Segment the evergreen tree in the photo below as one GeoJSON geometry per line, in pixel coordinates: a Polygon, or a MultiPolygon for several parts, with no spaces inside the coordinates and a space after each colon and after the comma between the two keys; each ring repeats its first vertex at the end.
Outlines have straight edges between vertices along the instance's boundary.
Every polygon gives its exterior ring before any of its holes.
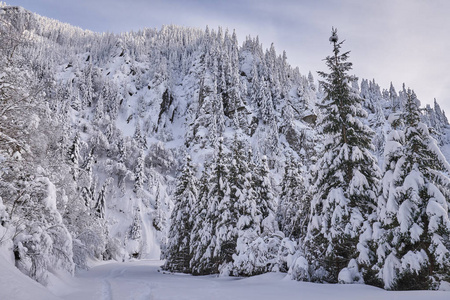
{"type": "Polygon", "coordinates": [[[394,113],[398,110],[400,109],[400,105],[399,98],[395,89],[391,81],[389,91],[389,99],[391,103],[391,108],[394,113]]]}
{"type": "Polygon", "coordinates": [[[312,71],[309,71],[308,76],[308,80],[311,90],[315,91],[316,89],[314,78],[311,72],[312,71]]]}
{"type": "Polygon", "coordinates": [[[98,194],[97,202],[94,208],[95,209],[95,213],[98,218],[103,219],[105,218],[106,202],[106,196],[107,190],[110,180],[107,180],[103,185],[99,193],[98,194]]]}
{"type": "MultiPolygon", "coordinates": [[[[217,141],[221,137],[225,127],[223,102],[221,94],[217,91],[217,80],[210,72],[206,72],[203,76],[200,82],[200,87],[198,101],[198,106],[194,122],[192,125],[192,132],[187,132],[188,136],[187,137],[188,142],[192,142],[199,144],[203,147],[207,145],[216,145],[217,141]]],[[[217,59],[214,59],[213,69],[217,69],[217,59]]]]}
{"type": "Polygon", "coordinates": [[[92,63],[88,63],[82,72],[82,76],[81,81],[80,88],[82,103],[82,107],[83,111],[86,107],[91,107],[92,104],[95,97],[95,95],[93,87],[93,74],[94,72],[92,63]]]}
{"type": "Polygon", "coordinates": [[[436,114],[436,118],[438,122],[439,122],[443,125],[449,125],[449,122],[446,116],[444,111],[442,110],[440,106],[437,102],[435,98],[434,101],[434,110],[436,114]]]}
{"type": "Polygon", "coordinates": [[[94,120],[93,120],[97,125],[102,126],[105,124],[105,118],[104,103],[103,98],[104,97],[100,96],[97,102],[94,112],[94,120]]]}
{"type": "Polygon", "coordinates": [[[383,101],[384,101],[379,85],[375,83],[375,81],[362,80],[361,85],[361,90],[360,95],[364,100],[362,104],[364,109],[368,112],[368,123],[371,128],[375,131],[372,141],[375,148],[374,152],[381,157],[384,149],[385,138],[384,125],[386,121],[382,106],[383,101]]]}
{"type": "Polygon", "coordinates": [[[215,158],[215,164],[212,169],[212,180],[210,188],[210,199],[217,203],[216,211],[209,213],[211,218],[212,217],[211,213],[217,218],[215,229],[216,242],[213,254],[216,261],[217,267],[232,261],[232,255],[235,251],[237,235],[237,231],[236,227],[237,219],[235,208],[235,204],[236,190],[234,190],[234,195],[232,195],[230,179],[230,159],[228,155],[224,153],[223,138],[220,138],[217,154],[215,158]]]}
{"type": "Polygon", "coordinates": [[[135,172],[134,188],[133,190],[139,197],[141,193],[144,185],[144,183],[147,178],[145,174],[145,155],[143,150],[140,150],[140,152],[136,163],[135,172]]]}
{"type": "Polygon", "coordinates": [[[141,219],[139,213],[139,209],[136,209],[136,210],[131,227],[130,228],[129,237],[133,240],[137,240],[141,238],[141,219]]]}
{"type": "Polygon", "coordinates": [[[275,219],[274,206],[274,192],[272,188],[270,176],[270,172],[268,164],[267,157],[264,155],[256,166],[252,179],[252,183],[255,194],[256,206],[256,221],[260,228],[260,233],[268,233],[277,230],[277,227],[275,219]]]}
{"type": "Polygon", "coordinates": [[[246,196],[240,202],[240,213],[237,226],[238,230],[238,237],[236,245],[236,253],[233,257],[233,274],[241,276],[250,276],[272,271],[277,262],[277,258],[280,239],[277,235],[277,226],[273,209],[274,193],[271,186],[268,164],[265,155],[256,166],[252,161],[253,159],[251,151],[246,158],[243,154],[240,159],[248,161],[248,173],[252,169],[252,174],[247,173],[244,182],[246,196]]]}
{"type": "Polygon", "coordinates": [[[235,133],[232,146],[231,161],[229,174],[230,200],[228,210],[231,216],[227,222],[228,226],[229,244],[226,254],[225,263],[229,264],[224,266],[220,272],[225,273],[232,272],[237,275],[242,275],[242,266],[236,264],[237,257],[247,250],[249,243],[256,239],[260,232],[260,228],[256,218],[256,209],[255,194],[251,182],[252,178],[248,164],[248,156],[242,141],[238,137],[235,133]]]}
{"type": "Polygon", "coordinates": [[[164,266],[164,269],[176,272],[182,272],[187,273],[191,271],[190,266],[191,255],[190,250],[191,247],[190,242],[191,232],[193,228],[193,215],[192,213],[198,197],[196,171],[189,156],[187,156],[185,165],[183,171],[178,179],[177,188],[175,192],[174,199],[175,205],[171,215],[170,221],[171,223],[168,237],[167,260],[164,266]]]}
{"type": "Polygon", "coordinates": [[[79,133],[77,133],[74,138],[72,145],[69,149],[68,155],[69,157],[69,161],[72,167],[72,172],[74,180],[76,180],[78,176],[79,161],[80,155],[80,142],[81,144],[79,133]]]}
{"type": "Polygon", "coordinates": [[[310,205],[306,191],[307,186],[306,181],[301,175],[299,166],[297,161],[293,155],[290,155],[287,159],[281,187],[280,202],[277,209],[277,220],[279,228],[286,236],[294,240],[298,240],[300,237],[304,237],[306,233],[307,220],[309,215],[309,207],[310,205]]]}
{"type": "Polygon", "coordinates": [[[377,244],[378,262],[374,268],[378,273],[378,277],[386,289],[434,289],[439,287],[440,280],[450,282],[450,255],[449,242],[450,224],[448,212],[450,192],[449,187],[450,181],[444,170],[448,172],[449,166],[438,149],[435,140],[430,136],[427,126],[420,121],[419,102],[414,93],[409,90],[406,93],[407,99],[403,116],[405,129],[391,132],[385,152],[385,174],[383,178],[383,192],[378,202],[379,220],[375,227],[377,244]]]}
{"type": "Polygon", "coordinates": [[[163,205],[163,199],[164,201],[161,191],[161,186],[158,182],[155,198],[154,208],[153,217],[153,221],[152,223],[154,228],[158,231],[162,231],[165,226],[165,223],[166,217],[163,205]]]}
{"type": "Polygon", "coordinates": [[[137,144],[139,148],[143,149],[147,149],[148,148],[147,143],[145,136],[142,135],[141,130],[141,126],[139,122],[136,122],[136,124],[135,131],[133,136],[134,140],[137,144]]]}
{"type": "Polygon", "coordinates": [[[350,85],[356,78],[347,74],[353,64],[347,61],[349,52],[339,53],[343,42],[338,42],[337,30],[333,29],[330,41],[333,45],[333,55],[326,58],[326,63],[331,73],[318,72],[325,80],[321,82],[326,96],[319,106],[322,112],[321,129],[326,138],[323,153],[316,166],[317,173],[314,182],[314,195],[312,201],[307,235],[305,239],[306,254],[312,269],[312,280],[318,281],[337,282],[339,272],[345,268],[356,258],[361,265],[369,264],[373,255],[370,251],[365,232],[370,231],[370,224],[376,204],[377,187],[380,175],[376,160],[370,152],[372,148],[371,139],[373,132],[359,120],[367,116],[361,105],[361,98],[352,90],[350,85]]]}
{"type": "Polygon", "coordinates": [[[191,242],[190,247],[191,259],[190,264],[191,270],[194,275],[199,275],[210,274],[214,272],[210,243],[215,241],[214,229],[216,220],[210,216],[209,205],[209,185],[211,178],[210,164],[205,163],[199,183],[198,195],[198,199],[192,211],[192,216],[194,221],[190,239],[191,242]]]}
{"type": "Polygon", "coordinates": [[[211,174],[206,168],[201,178],[199,206],[196,210],[196,215],[200,218],[196,222],[192,235],[195,244],[192,248],[192,259],[191,264],[193,274],[200,275],[218,273],[220,265],[231,259],[231,250],[234,232],[234,229],[228,227],[228,222],[231,217],[229,209],[230,197],[228,159],[224,151],[223,138],[221,137],[217,146],[213,162],[211,166],[211,174]]]}

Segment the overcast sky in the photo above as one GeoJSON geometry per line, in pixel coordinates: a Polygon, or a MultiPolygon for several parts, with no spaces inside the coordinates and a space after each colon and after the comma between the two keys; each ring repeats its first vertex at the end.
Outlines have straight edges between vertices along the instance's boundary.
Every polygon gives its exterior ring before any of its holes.
{"type": "Polygon", "coordinates": [[[122,32],[141,29],[145,27],[156,28],[169,24],[202,28],[216,28],[220,26],[231,30],[235,29],[241,43],[246,35],[258,36],[266,49],[273,42],[278,53],[286,50],[289,62],[294,66],[299,66],[301,73],[307,74],[310,69],[317,79],[316,71],[320,70],[327,71],[322,59],[331,53],[331,46],[328,40],[332,26],[337,27],[339,37],[346,40],[342,49],[351,51],[350,60],[354,65],[353,73],[361,78],[374,79],[383,88],[388,88],[392,80],[397,91],[401,89],[403,83],[415,90],[422,104],[431,103],[435,97],[450,117],[450,60],[449,56],[450,44],[450,0],[444,0],[276,0],[134,0],[8,0],[7,4],[21,6],[36,13],[97,32],[122,32]]]}

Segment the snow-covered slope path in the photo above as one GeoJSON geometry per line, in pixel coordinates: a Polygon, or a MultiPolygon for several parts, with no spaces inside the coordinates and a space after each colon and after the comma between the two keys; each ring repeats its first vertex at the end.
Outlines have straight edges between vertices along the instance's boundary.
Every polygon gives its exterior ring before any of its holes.
{"type": "Polygon", "coordinates": [[[211,276],[204,276],[196,277],[188,275],[163,273],[159,271],[160,261],[139,261],[127,263],[107,263],[93,268],[89,271],[81,273],[78,277],[64,284],[53,285],[49,288],[62,299],[94,300],[157,299],[163,300],[173,299],[180,300],[187,299],[191,300],[198,299],[212,300],[233,299],[257,300],[274,299],[312,299],[316,300],[329,299],[337,300],[341,299],[350,300],[371,299],[378,300],[382,299],[411,300],[428,299],[426,300],[450,299],[450,292],[421,291],[407,292],[390,292],[364,285],[330,285],[299,282],[286,279],[285,274],[273,273],[247,278],[231,278],[211,276]]]}

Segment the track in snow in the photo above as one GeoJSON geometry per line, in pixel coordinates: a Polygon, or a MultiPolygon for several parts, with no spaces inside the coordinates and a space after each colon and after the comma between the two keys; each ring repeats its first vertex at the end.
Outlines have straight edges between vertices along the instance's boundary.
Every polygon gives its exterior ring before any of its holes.
{"type": "Polygon", "coordinates": [[[366,300],[392,299],[399,300],[417,300],[421,299],[434,300],[450,300],[450,292],[421,291],[411,292],[390,292],[364,285],[338,285],[298,282],[287,279],[285,274],[271,273],[249,278],[240,278],[209,276],[200,276],[196,277],[182,274],[172,274],[158,271],[163,261],[140,261],[123,263],[111,262],[97,266],[88,271],[82,272],[79,276],[68,283],[66,289],[62,286],[51,288],[61,299],[74,300],[192,300],[252,300],[281,299],[286,300],[293,299],[297,300],[308,299],[321,300],[325,299],[366,300]]]}

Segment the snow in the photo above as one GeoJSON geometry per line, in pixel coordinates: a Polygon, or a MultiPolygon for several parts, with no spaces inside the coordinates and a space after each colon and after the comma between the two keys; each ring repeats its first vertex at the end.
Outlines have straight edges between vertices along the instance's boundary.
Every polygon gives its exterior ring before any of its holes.
{"type": "Polygon", "coordinates": [[[416,271],[416,272],[420,271],[422,267],[426,265],[428,260],[427,255],[424,250],[420,250],[419,252],[408,251],[403,257],[401,261],[402,267],[404,269],[409,269],[412,271],[416,271]]]}
{"type": "Polygon", "coordinates": [[[41,180],[47,187],[47,197],[43,199],[44,203],[47,208],[56,212],[57,212],[57,208],[56,204],[57,200],[57,193],[55,185],[46,177],[42,177],[41,180]]]}
{"type": "Polygon", "coordinates": [[[349,263],[348,267],[343,269],[339,272],[338,278],[338,282],[347,284],[356,283],[363,283],[363,279],[358,269],[358,264],[355,259],[352,259],[349,263]]]}
{"type": "Polygon", "coordinates": [[[368,223],[367,221],[365,225],[364,223],[365,231],[360,235],[360,239],[358,244],[357,245],[357,249],[359,253],[358,260],[358,261],[362,263],[369,264],[370,262],[370,257],[369,248],[367,244],[371,239],[373,235],[373,232],[370,226],[371,225],[366,224],[368,223]]]}
{"type": "Polygon", "coordinates": [[[412,221],[411,218],[413,206],[410,200],[406,199],[400,206],[397,215],[398,220],[400,224],[400,231],[403,233],[407,232],[410,226],[412,221]]]}
{"type": "Polygon", "coordinates": [[[412,241],[415,242],[419,241],[421,236],[423,232],[423,228],[421,228],[418,224],[414,223],[411,227],[410,229],[411,237],[412,241]]]}
{"type": "Polygon", "coordinates": [[[386,259],[385,263],[382,270],[382,277],[385,284],[385,288],[388,288],[386,289],[392,288],[392,284],[393,284],[396,277],[396,273],[397,273],[401,265],[401,264],[397,257],[392,253],[390,253],[386,259]]]}
{"type": "Polygon", "coordinates": [[[269,273],[248,278],[208,276],[194,276],[182,274],[173,274],[158,271],[164,261],[146,260],[123,263],[110,262],[95,266],[89,271],[83,271],[75,279],[65,278],[61,280],[53,280],[50,284],[49,288],[51,292],[25,276],[4,261],[0,259],[0,299],[67,300],[77,300],[142,299],[181,300],[186,299],[207,300],[256,299],[260,300],[273,299],[297,300],[306,299],[324,300],[329,299],[360,300],[358,299],[413,300],[425,299],[432,300],[449,299],[450,292],[440,291],[413,291],[397,292],[387,291],[362,284],[345,285],[341,284],[319,284],[289,280],[287,275],[283,273],[269,273]]]}
{"type": "Polygon", "coordinates": [[[448,144],[444,145],[442,151],[441,150],[434,139],[430,139],[428,145],[429,149],[434,153],[436,154],[438,159],[442,166],[449,174],[450,172],[450,168],[449,159],[448,144]],[[444,155],[445,152],[448,155],[444,155]]]}
{"type": "Polygon", "coordinates": [[[419,187],[423,186],[424,184],[424,180],[421,172],[420,172],[416,170],[412,170],[406,177],[403,184],[404,190],[407,190],[411,188],[414,191],[419,191],[419,187]]]}
{"type": "Polygon", "coordinates": [[[50,291],[40,284],[23,274],[12,264],[4,256],[5,252],[0,247],[0,299],[21,300],[27,300],[32,299],[41,300],[55,300],[60,299],[51,293],[50,291]]]}
{"type": "Polygon", "coordinates": [[[288,273],[291,278],[296,278],[294,279],[309,281],[309,271],[308,273],[309,265],[307,259],[303,256],[299,256],[295,261],[291,268],[289,269],[289,273],[288,273]]]}

